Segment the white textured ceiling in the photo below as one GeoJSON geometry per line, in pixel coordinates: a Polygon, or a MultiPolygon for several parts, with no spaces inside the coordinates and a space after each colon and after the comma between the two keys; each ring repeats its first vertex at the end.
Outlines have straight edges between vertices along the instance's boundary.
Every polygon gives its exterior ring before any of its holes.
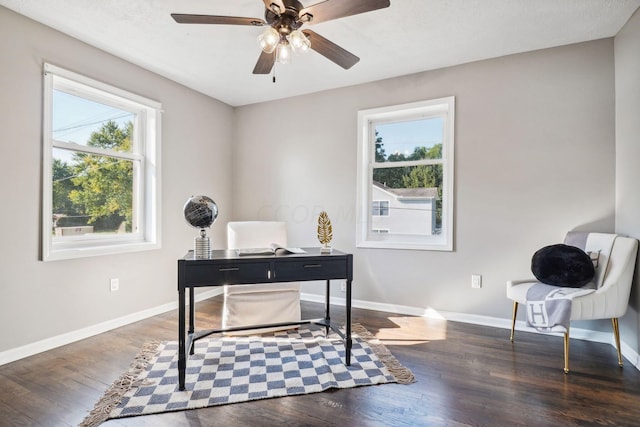
{"type": "MultiPolygon", "coordinates": [[[[1,0],[1,5],[138,65],[231,105],[238,106],[356,84],[510,54],[614,36],[640,5],[640,0],[392,0],[389,8],[306,27],[322,35],[360,57],[360,62],[347,71],[314,52],[295,56],[290,64],[276,66],[277,83],[272,83],[271,75],[253,75],[252,71],[259,54],[256,38],[263,31],[262,27],[176,24],[169,13],[208,14],[264,18],[264,3],[259,0],[1,0]]],[[[302,0],[306,7],[320,0],[302,0]]]]}

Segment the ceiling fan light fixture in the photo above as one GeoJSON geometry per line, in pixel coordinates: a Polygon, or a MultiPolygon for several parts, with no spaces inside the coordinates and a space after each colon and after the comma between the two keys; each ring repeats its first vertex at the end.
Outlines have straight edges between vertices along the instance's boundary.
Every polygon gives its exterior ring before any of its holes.
{"type": "Polygon", "coordinates": [[[290,44],[286,40],[282,40],[277,46],[276,51],[276,62],[283,64],[289,63],[292,55],[292,49],[290,44]]]}
{"type": "Polygon", "coordinates": [[[308,51],[311,44],[308,38],[299,30],[293,30],[287,37],[287,39],[290,43],[293,48],[296,52],[301,52],[303,53],[308,51]]]}
{"type": "Polygon", "coordinates": [[[266,28],[258,37],[258,42],[260,46],[265,53],[272,53],[277,47],[280,40],[280,36],[277,30],[271,27],[266,28]]]}

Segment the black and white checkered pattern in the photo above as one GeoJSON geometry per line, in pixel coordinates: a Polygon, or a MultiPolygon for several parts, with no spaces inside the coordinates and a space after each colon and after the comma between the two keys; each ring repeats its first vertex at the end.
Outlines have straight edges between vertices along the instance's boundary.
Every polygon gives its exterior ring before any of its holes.
{"type": "Polygon", "coordinates": [[[160,344],[157,355],[151,360],[140,378],[148,384],[128,392],[117,407],[110,413],[110,418],[114,418],[204,407],[258,399],[319,392],[332,388],[343,388],[392,382],[396,381],[366,342],[354,335],[351,362],[351,367],[344,364],[345,349],[342,340],[335,334],[326,338],[323,330],[309,330],[304,329],[278,332],[271,336],[231,337],[218,337],[200,340],[196,343],[195,354],[187,359],[185,391],[178,391],[177,342],[164,342],[160,344]]]}

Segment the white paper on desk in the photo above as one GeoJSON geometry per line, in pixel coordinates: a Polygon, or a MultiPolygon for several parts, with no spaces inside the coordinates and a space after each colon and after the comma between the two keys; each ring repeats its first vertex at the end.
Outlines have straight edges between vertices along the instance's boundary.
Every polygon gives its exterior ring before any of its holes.
{"type": "Polygon", "coordinates": [[[294,247],[288,248],[275,243],[274,243],[268,248],[250,248],[236,249],[237,253],[241,256],[254,255],[275,255],[298,254],[302,254],[307,252],[299,247],[294,247]]]}

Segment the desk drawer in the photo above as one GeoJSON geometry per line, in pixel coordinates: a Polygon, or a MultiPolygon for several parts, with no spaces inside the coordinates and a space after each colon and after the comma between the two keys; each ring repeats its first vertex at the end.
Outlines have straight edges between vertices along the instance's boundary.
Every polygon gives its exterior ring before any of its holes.
{"type": "Polygon", "coordinates": [[[234,263],[212,265],[208,264],[198,265],[192,265],[187,271],[187,283],[191,284],[210,285],[239,284],[248,284],[264,282],[268,280],[269,269],[270,265],[268,262],[258,263],[242,263],[232,264],[234,263]]]}
{"type": "Polygon", "coordinates": [[[326,260],[310,261],[297,261],[275,264],[275,281],[302,280],[323,280],[347,278],[347,264],[345,260],[326,260]]]}

